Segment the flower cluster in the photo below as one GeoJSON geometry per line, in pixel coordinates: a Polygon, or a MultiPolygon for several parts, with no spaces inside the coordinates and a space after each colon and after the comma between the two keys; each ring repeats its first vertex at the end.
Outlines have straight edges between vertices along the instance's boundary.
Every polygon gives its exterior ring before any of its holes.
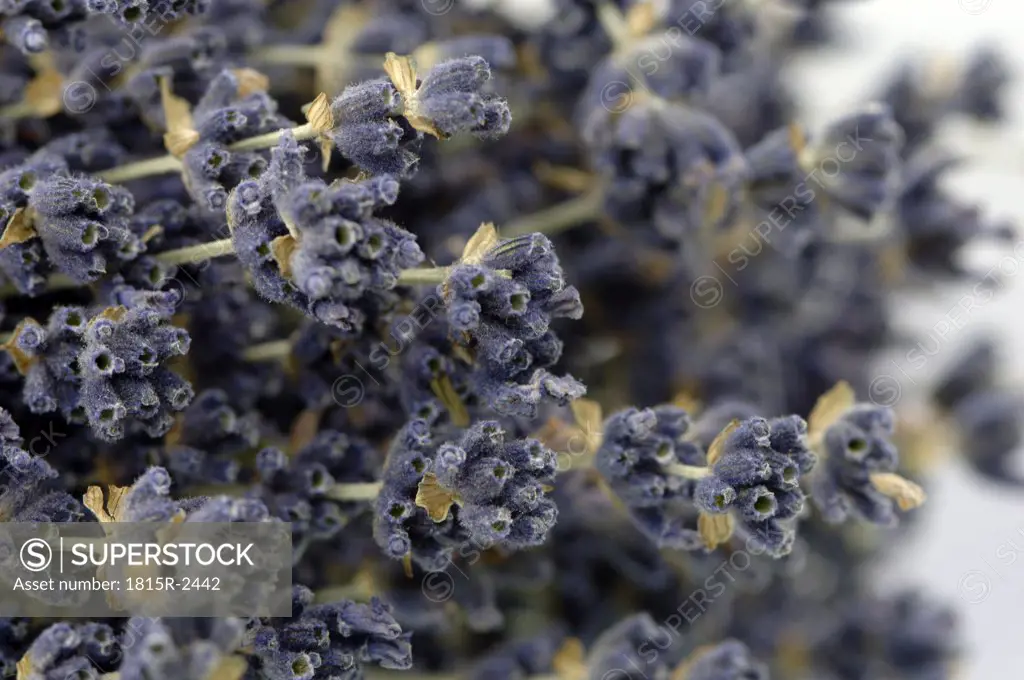
{"type": "Polygon", "coordinates": [[[183,330],[170,325],[167,320],[173,312],[176,293],[139,295],[132,307],[118,306],[93,311],[80,307],[60,307],[53,311],[45,326],[29,318],[22,322],[6,346],[25,378],[23,394],[25,402],[33,413],[60,412],[68,422],[86,422],[100,439],[111,441],[122,438],[129,423],[138,424],[152,436],[159,436],[171,428],[174,412],[184,410],[194,395],[189,383],[162,365],[170,358],[187,354],[190,336],[183,330]]]}
{"type": "Polygon", "coordinates": [[[351,521],[367,509],[365,499],[344,497],[342,484],[372,484],[378,475],[375,451],[368,443],[333,431],[322,431],[291,459],[278,449],[263,449],[257,455],[256,465],[261,479],[260,496],[274,515],[292,524],[293,537],[308,540],[327,540],[334,536],[351,521]]]}
{"type": "Polygon", "coordinates": [[[21,448],[22,441],[18,427],[7,411],[0,409],[0,457],[3,463],[0,473],[3,479],[0,494],[0,520],[11,522],[66,522],[79,520],[85,515],[81,504],[65,492],[52,488],[52,481],[59,475],[47,462],[21,448]]]}
{"type": "Polygon", "coordinates": [[[479,421],[467,430],[458,441],[434,445],[427,421],[415,420],[407,424],[391,447],[383,478],[383,487],[378,497],[374,531],[378,544],[395,559],[410,555],[426,568],[444,561],[454,549],[467,542],[488,548],[499,546],[513,550],[542,544],[557,518],[557,507],[545,497],[547,483],[553,480],[556,465],[553,452],[536,440],[506,440],[506,433],[496,421],[479,421]]]}
{"type": "Polygon", "coordinates": [[[699,481],[696,491],[696,501],[701,510],[710,514],[720,514],[732,510],[747,531],[772,554],[789,553],[795,536],[791,521],[802,511],[805,497],[799,481],[813,469],[816,460],[814,455],[807,447],[805,436],[807,425],[799,415],[769,420],[754,418],[740,423],[733,429],[725,431],[719,452],[712,450],[708,454],[718,453],[717,458],[710,462],[710,474],[699,481]]]}
{"type": "Polygon", "coordinates": [[[476,387],[481,398],[490,402],[499,414],[533,417],[544,400],[563,405],[583,395],[586,388],[571,376],[556,376],[547,369],[560,360],[563,345],[551,327],[552,320],[560,318],[579,319],[583,312],[578,291],[565,283],[563,272],[550,240],[541,234],[532,234],[499,242],[483,254],[479,263],[462,262],[454,267],[442,288],[452,332],[463,336],[479,367],[476,387]]]}
{"type": "Polygon", "coordinates": [[[691,423],[689,416],[683,409],[671,406],[660,406],[653,409],[628,409],[610,416],[604,424],[603,442],[595,457],[595,465],[617,495],[626,505],[640,529],[660,546],[691,550],[701,545],[695,527],[683,525],[686,521],[694,519],[692,511],[696,481],[666,471],[665,467],[674,464],[698,466],[704,463],[704,452],[686,437],[691,423]]]}
{"type": "Polygon", "coordinates": [[[397,283],[400,270],[418,265],[423,256],[411,235],[392,223],[374,216],[374,211],[395,202],[399,184],[388,176],[352,183],[341,182],[330,186],[320,180],[307,180],[302,166],[304,151],[293,137],[288,136],[274,149],[270,165],[258,181],[249,180],[238,185],[229,199],[228,216],[235,250],[253,278],[256,289],[270,301],[289,303],[323,322],[357,333],[373,305],[386,305],[387,294],[397,283]]]}

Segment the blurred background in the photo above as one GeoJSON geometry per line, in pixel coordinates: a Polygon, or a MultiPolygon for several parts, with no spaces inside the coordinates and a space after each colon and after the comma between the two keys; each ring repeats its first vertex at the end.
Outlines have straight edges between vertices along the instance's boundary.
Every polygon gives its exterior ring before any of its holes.
{"type": "MultiPolygon", "coordinates": [[[[949,178],[957,183],[957,193],[988,206],[993,215],[1007,216],[1024,228],[1024,49],[1020,33],[1024,23],[1024,3],[1008,0],[868,0],[843,3],[835,13],[842,34],[839,47],[803,56],[794,69],[805,109],[819,124],[841,113],[878,87],[879,80],[904,58],[925,55],[961,57],[974,46],[987,43],[998,46],[1013,66],[1015,81],[1006,94],[1009,121],[992,129],[953,123],[941,136],[944,145],[972,160],[949,178]]],[[[879,575],[887,584],[916,584],[958,607],[963,627],[965,680],[1024,676],[1024,493],[994,485],[971,473],[954,456],[936,467],[928,484],[929,500],[915,528],[879,575]]],[[[1024,263],[1014,275],[1008,261],[1002,264],[1004,290],[988,303],[957,315],[961,328],[954,327],[940,340],[928,341],[925,348],[941,347],[923,368],[913,371],[899,355],[877,368],[879,375],[898,379],[902,400],[911,400],[976,335],[992,332],[1000,338],[1006,383],[1024,388],[1024,263]]],[[[959,299],[970,291],[972,283],[937,291],[931,300],[907,300],[901,316],[908,330],[932,334],[959,299]]],[[[983,273],[1007,257],[1008,253],[975,252],[976,266],[983,273]]],[[[1015,242],[1024,242],[1023,228],[1015,242]]]]}
{"type": "MultiPolygon", "coordinates": [[[[897,389],[901,408],[911,406],[973,337],[993,333],[1000,339],[1005,382],[1024,393],[1024,40],[1024,3],[1019,0],[852,0],[836,3],[832,13],[839,36],[836,45],[804,53],[792,64],[794,90],[813,129],[848,111],[878,91],[893,69],[906,59],[933,58],[959,63],[972,48],[985,44],[997,47],[1012,66],[1015,80],[1006,92],[1007,123],[990,127],[953,121],[940,136],[944,148],[961,153],[970,161],[950,175],[958,196],[979,202],[994,216],[1015,220],[1019,229],[1016,265],[1011,250],[971,252],[971,263],[981,274],[999,266],[1004,289],[988,302],[967,311],[954,311],[957,302],[975,286],[971,282],[933,290],[898,302],[897,316],[907,331],[924,336],[929,355],[926,365],[915,370],[907,364],[904,349],[876,367],[877,377],[890,393],[897,389]]],[[[1024,493],[982,480],[954,456],[945,456],[927,478],[929,501],[878,577],[891,587],[915,585],[957,608],[964,631],[963,680],[1024,677],[1024,493]]],[[[517,19],[529,23],[545,21],[547,0],[465,0],[477,4],[502,6],[517,19]]]]}
{"type": "MultiPolygon", "coordinates": [[[[906,58],[927,55],[957,59],[979,44],[997,45],[1013,66],[1015,81],[1007,92],[1008,123],[989,129],[954,123],[941,136],[944,145],[972,159],[949,179],[957,183],[957,192],[989,207],[994,215],[1005,216],[1024,226],[1024,46],[1019,33],[1024,24],[1024,3],[1011,0],[868,0],[841,3],[835,14],[841,33],[839,47],[803,56],[793,69],[805,109],[818,125],[844,111],[876,89],[883,75],[906,58]]],[[[929,500],[918,524],[879,575],[887,584],[918,584],[939,598],[956,605],[961,616],[965,645],[963,676],[966,680],[1021,676],[1024,671],[1024,494],[983,481],[954,457],[937,466],[928,482],[929,500]]],[[[941,347],[923,368],[913,371],[899,355],[877,367],[878,375],[897,378],[902,400],[912,400],[973,336],[993,332],[1000,338],[1006,383],[1024,387],[1024,267],[1001,278],[1006,288],[986,305],[956,315],[961,325],[925,347],[941,347]]],[[[906,300],[901,316],[908,330],[932,333],[972,284],[935,291],[929,300],[906,300]]],[[[976,252],[977,268],[984,272],[1001,261],[1008,253],[976,252]]],[[[1005,262],[1004,273],[1014,268],[1005,262]]],[[[1016,242],[1024,242],[1023,229],[1016,242]]]]}

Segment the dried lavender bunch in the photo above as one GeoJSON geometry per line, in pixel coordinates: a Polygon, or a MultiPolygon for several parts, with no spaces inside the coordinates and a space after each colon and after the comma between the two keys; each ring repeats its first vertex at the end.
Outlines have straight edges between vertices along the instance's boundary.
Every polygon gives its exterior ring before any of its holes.
{"type": "MultiPolygon", "coordinates": [[[[289,522],[294,540],[292,616],[278,618],[0,620],[0,675],[50,679],[316,680],[377,677],[375,666],[420,680],[459,677],[672,680],[937,680],[951,677],[960,646],[951,612],[914,594],[881,594],[870,570],[923,503],[936,450],[953,447],[984,478],[1016,490],[1020,400],[1002,380],[995,343],[978,344],[925,392],[886,400],[872,367],[908,340],[899,302],[949,281],[980,283],[971,293],[986,304],[999,283],[962,263],[975,244],[1012,244],[1014,226],[992,221],[945,179],[958,160],[940,150],[946,124],[993,124],[1006,117],[1013,62],[988,46],[950,64],[901,67],[868,99],[812,132],[808,93],[792,67],[796,51],[831,41],[837,2],[553,0],[547,18],[512,3],[288,0],[0,0],[0,299],[0,516],[8,521],[289,522]]],[[[920,342],[907,361],[932,356],[920,342]]]]}

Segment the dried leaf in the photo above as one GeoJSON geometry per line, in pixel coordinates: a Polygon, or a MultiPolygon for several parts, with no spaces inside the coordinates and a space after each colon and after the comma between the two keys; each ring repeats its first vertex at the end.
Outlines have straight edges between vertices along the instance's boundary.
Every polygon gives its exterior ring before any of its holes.
{"type": "Polygon", "coordinates": [[[141,238],[143,243],[149,243],[153,239],[162,234],[164,230],[161,225],[153,225],[145,231],[141,238]]]}
{"type": "Polygon", "coordinates": [[[807,144],[806,136],[802,126],[795,122],[788,125],[788,135],[790,147],[798,157],[803,154],[807,144]]]}
{"type": "Polygon", "coordinates": [[[410,56],[400,56],[393,52],[388,52],[385,57],[384,69],[396,89],[408,105],[409,100],[415,100],[417,93],[417,78],[415,65],[410,56]]]}
{"type": "Polygon", "coordinates": [[[327,172],[331,161],[334,145],[328,133],[334,129],[335,123],[329,100],[325,93],[321,92],[314,101],[303,107],[303,113],[307,121],[318,134],[318,138],[321,154],[321,164],[323,172],[327,172]]]}
{"type": "Polygon", "coordinates": [[[539,161],[533,165],[533,173],[541,183],[551,187],[572,193],[583,193],[593,188],[596,178],[592,173],[576,168],[554,165],[545,161],[539,161]]]}
{"type": "Polygon", "coordinates": [[[920,486],[894,473],[884,473],[876,472],[869,475],[870,480],[875,489],[884,495],[896,501],[900,510],[905,512],[921,506],[926,500],[926,494],[920,486]]]}
{"type": "Polygon", "coordinates": [[[286,278],[290,278],[292,274],[291,265],[291,258],[293,253],[298,246],[297,240],[290,234],[286,234],[275,238],[271,243],[271,249],[272,255],[277,263],[282,276],[286,278]]]}
{"type": "Polygon", "coordinates": [[[432,391],[448,412],[453,424],[458,427],[468,427],[470,423],[470,416],[461,398],[455,390],[449,376],[443,375],[431,380],[430,385],[432,391]]]}
{"type": "Polygon", "coordinates": [[[419,114],[418,109],[418,92],[416,68],[412,58],[408,56],[400,56],[390,51],[385,58],[384,69],[403,101],[403,114],[410,126],[419,131],[433,136],[439,139],[444,139],[448,136],[437,128],[431,120],[419,114]]]}
{"type": "Polygon", "coordinates": [[[187,515],[183,509],[179,509],[175,513],[165,524],[153,533],[159,544],[163,545],[173,543],[180,534],[187,515]]]}
{"type": "Polygon", "coordinates": [[[174,446],[179,444],[184,434],[185,427],[185,419],[183,414],[180,413],[175,415],[173,425],[167,432],[164,437],[164,442],[165,446],[174,446]]]}
{"type": "Polygon", "coordinates": [[[413,50],[411,57],[414,63],[420,68],[429,70],[439,62],[442,55],[442,51],[436,42],[428,42],[422,44],[413,50]]]}
{"type": "Polygon", "coordinates": [[[696,648],[684,659],[679,664],[673,671],[670,680],[687,680],[692,669],[696,662],[706,654],[715,648],[715,645],[701,645],[696,648]]]}
{"type": "Polygon", "coordinates": [[[578,638],[573,637],[565,640],[552,659],[552,669],[559,680],[585,680],[588,676],[588,669],[586,661],[584,646],[578,638]]]}
{"type": "Polygon", "coordinates": [[[885,282],[894,286],[906,280],[910,261],[906,245],[902,243],[893,243],[884,247],[881,253],[879,263],[882,277],[885,282]]]}
{"type": "Polygon", "coordinates": [[[111,485],[107,487],[106,501],[104,499],[104,493],[100,486],[89,486],[83,497],[83,503],[97,518],[101,523],[118,522],[121,512],[121,504],[124,497],[130,487],[111,485]]]}
{"type": "Polygon", "coordinates": [[[63,97],[64,79],[60,72],[49,66],[39,72],[25,87],[24,101],[31,106],[36,115],[46,118],[60,113],[63,108],[63,97]]]}
{"type": "Polygon", "coordinates": [[[122,306],[112,306],[104,309],[95,319],[105,319],[117,322],[119,322],[124,318],[128,311],[126,307],[122,306]]]}
{"type": "Polygon", "coordinates": [[[179,159],[183,157],[186,152],[198,143],[200,136],[198,132],[194,130],[175,130],[164,134],[163,138],[165,147],[169,153],[179,159]]]}
{"type": "Polygon", "coordinates": [[[453,358],[457,358],[458,359],[468,366],[472,366],[475,362],[475,358],[472,352],[462,344],[453,344],[451,348],[453,358]]]}
{"type": "Polygon", "coordinates": [[[454,493],[440,485],[435,475],[427,472],[419,483],[415,502],[417,506],[425,509],[429,517],[435,522],[443,522],[447,517],[450,509],[457,499],[454,493]]]}
{"type": "Polygon", "coordinates": [[[328,138],[320,138],[321,162],[321,168],[324,173],[328,172],[334,148],[334,142],[328,138]]]}
{"type": "Polygon", "coordinates": [[[570,405],[576,424],[585,439],[588,453],[594,453],[599,449],[603,440],[603,412],[599,403],[593,400],[582,398],[573,401],[570,405]]]}
{"type": "Polygon", "coordinates": [[[730,203],[730,190],[721,181],[711,180],[709,188],[709,194],[705,203],[704,224],[710,228],[719,226],[724,220],[727,214],[730,203]]]}
{"type": "Polygon", "coordinates": [[[26,652],[16,665],[16,680],[35,680],[40,676],[35,672],[34,665],[29,652],[26,652]]]}
{"type": "Polygon", "coordinates": [[[244,98],[251,94],[261,92],[268,92],[270,84],[269,78],[262,73],[254,69],[248,68],[232,69],[232,72],[238,80],[237,94],[239,98],[244,98]]]}
{"type": "Polygon", "coordinates": [[[204,680],[239,680],[244,676],[248,669],[248,661],[243,657],[233,653],[232,655],[222,658],[218,664],[210,671],[204,680]]]}
{"type": "Polygon", "coordinates": [[[717,514],[702,513],[698,517],[698,531],[705,546],[709,549],[713,549],[729,540],[735,530],[735,522],[731,513],[717,514]]]}
{"type": "Polygon", "coordinates": [[[323,411],[318,409],[305,409],[299,415],[292,424],[289,440],[289,453],[294,456],[296,454],[313,440],[318,432],[323,411]]]}
{"type": "Polygon", "coordinates": [[[938,463],[951,454],[957,445],[958,433],[955,427],[939,413],[923,409],[917,412],[907,409],[900,413],[894,438],[894,442],[900,454],[900,463],[903,470],[915,476],[925,473],[935,468],[938,463]]]}
{"type": "Polygon", "coordinates": [[[776,660],[780,668],[784,670],[783,677],[804,677],[811,663],[809,646],[807,638],[796,630],[790,629],[782,632],[778,637],[777,646],[776,660]]]}
{"type": "Polygon", "coordinates": [[[654,29],[658,22],[657,9],[655,3],[648,0],[634,4],[630,7],[625,15],[625,19],[629,35],[635,38],[639,38],[648,35],[654,29]]]}
{"type": "Polygon", "coordinates": [[[0,345],[0,349],[8,353],[20,375],[25,376],[30,368],[40,359],[23,351],[16,345],[15,341],[25,326],[33,325],[38,328],[40,333],[42,333],[41,325],[33,319],[26,317],[17,325],[8,341],[2,345],[0,345]]]}
{"type": "Polygon", "coordinates": [[[695,394],[687,390],[681,390],[675,394],[672,400],[673,405],[686,411],[691,416],[701,411],[701,403],[695,394]]]}
{"type": "Polygon", "coordinates": [[[739,419],[734,419],[714,438],[709,447],[706,456],[708,468],[713,466],[724,452],[725,444],[730,435],[739,427],[740,423],[739,419]]]}
{"type": "Polygon", "coordinates": [[[408,578],[413,578],[413,570],[412,559],[411,554],[406,554],[402,559],[402,563],[404,575],[408,578]]]}
{"type": "Polygon", "coordinates": [[[570,441],[576,433],[576,428],[553,416],[551,416],[542,426],[531,435],[532,438],[537,440],[553,451],[563,451],[567,449],[570,441]]]}
{"type": "Polygon", "coordinates": [[[24,208],[17,208],[9,220],[0,239],[0,250],[4,249],[12,245],[19,243],[23,243],[38,236],[32,225],[31,213],[24,208]]]}
{"type": "Polygon", "coordinates": [[[435,126],[431,120],[407,108],[403,115],[412,128],[441,140],[447,139],[448,135],[435,126]]]}
{"type": "Polygon", "coordinates": [[[463,250],[460,260],[461,264],[469,264],[473,265],[480,264],[488,253],[498,244],[499,240],[497,230],[493,223],[483,223],[467,242],[463,250]]]}
{"type": "Polygon", "coordinates": [[[317,132],[322,134],[333,130],[335,125],[333,115],[330,106],[330,102],[326,94],[321,92],[305,110],[304,114],[307,120],[317,132]]]}
{"type": "Polygon", "coordinates": [[[164,144],[169,153],[179,159],[183,156],[185,152],[199,141],[199,133],[195,131],[190,106],[187,100],[172,94],[170,78],[165,76],[159,79],[162,106],[165,118],[167,131],[164,136],[164,144]]]}
{"type": "MultiPolygon", "coordinates": [[[[364,6],[345,5],[333,12],[326,22],[322,36],[321,44],[326,47],[337,48],[349,45],[360,33],[367,20],[372,17],[372,13],[364,6]]],[[[335,50],[336,55],[339,50],[335,50]]]]}
{"type": "Polygon", "coordinates": [[[851,386],[845,381],[839,381],[836,385],[818,399],[808,418],[808,436],[812,438],[823,437],[826,431],[847,411],[855,404],[855,394],[851,386]]]}

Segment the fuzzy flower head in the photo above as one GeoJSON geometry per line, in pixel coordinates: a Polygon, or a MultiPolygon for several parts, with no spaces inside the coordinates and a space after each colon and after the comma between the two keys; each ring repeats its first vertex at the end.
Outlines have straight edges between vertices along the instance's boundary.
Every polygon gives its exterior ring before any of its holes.
{"type": "Polygon", "coordinates": [[[965,160],[932,147],[922,149],[909,157],[904,165],[897,200],[898,226],[905,245],[904,249],[907,262],[920,270],[939,275],[963,276],[971,273],[964,267],[962,254],[965,248],[982,240],[993,241],[1013,239],[1013,227],[1001,221],[994,220],[977,205],[963,200],[946,189],[946,176],[965,160]]]}
{"type": "Polygon", "coordinates": [[[131,307],[121,306],[92,311],[77,307],[59,307],[51,315],[45,327],[31,319],[21,322],[5,348],[25,378],[23,393],[26,402],[34,413],[60,412],[68,422],[87,422],[97,436],[107,442],[122,438],[129,423],[139,424],[150,436],[162,436],[173,424],[172,412],[184,410],[193,396],[191,385],[162,365],[168,360],[187,353],[190,341],[187,332],[166,322],[174,310],[178,293],[141,294],[131,307]]]}
{"type": "Polygon", "coordinates": [[[736,640],[728,640],[718,644],[698,649],[676,669],[675,673],[689,680],[769,680],[768,666],[755,660],[746,645],[736,640]]]}
{"type": "Polygon", "coordinates": [[[466,134],[485,139],[500,137],[508,131],[512,117],[506,101],[489,91],[491,72],[486,60],[479,56],[466,56],[448,59],[436,64],[420,79],[411,58],[388,53],[384,67],[390,80],[376,79],[349,86],[330,105],[334,125],[330,135],[341,154],[371,174],[389,174],[399,177],[409,177],[415,172],[419,159],[417,154],[424,133],[440,139],[466,134]]]}
{"type": "Polygon", "coordinates": [[[422,420],[410,420],[395,436],[389,449],[382,477],[382,487],[377,497],[373,532],[375,541],[384,553],[393,559],[404,559],[408,556],[426,569],[440,569],[447,564],[454,549],[465,537],[455,522],[454,513],[447,513],[441,522],[434,522],[416,503],[420,483],[433,468],[433,453],[436,448],[429,423],[422,420]]]}
{"type": "Polygon", "coordinates": [[[892,525],[897,523],[896,506],[905,512],[924,503],[925,495],[921,488],[896,473],[899,463],[898,451],[892,440],[896,425],[894,415],[890,409],[867,403],[856,403],[852,388],[846,382],[841,382],[820,398],[810,416],[810,442],[822,461],[811,478],[811,497],[827,522],[840,523],[853,516],[875,524],[892,525]]]}
{"type": "Polygon", "coordinates": [[[361,328],[368,309],[388,299],[386,294],[397,285],[399,272],[420,263],[423,257],[412,235],[390,222],[376,217],[373,211],[395,203],[399,184],[387,175],[358,182],[343,181],[328,185],[318,180],[307,180],[303,168],[304,150],[289,133],[273,151],[271,163],[259,181],[242,182],[232,193],[227,212],[236,254],[250,272],[257,292],[271,301],[289,303],[322,322],[353,332],[361,328]]]}
{"type": "Polygon", "coordinates": [[[477,392],[500,414],[533,417],[544,400],[563,405],[584,394],[585,387],[571,376],[556,376],[548,370],[560,359],[563,345],[551,327],[552,321],[559,318],[579,319],[583,311],[578,291],[567,283],[550,239],[535,233],[498,242],[492,225],[484,225],[468,244],[461,262],[453,267],[441,291],[446,303],[451,330],[475,357],[478,368],[477,392]]]}
{"type": "Polygon", "coordinates": [[[55,270],[80,283],[95,281],[119,262],[134,260],[142,249],[141,241],[129,229],[128,220],[134,208],[134,199],[129,191],[90,178],[69,176],[67,162],[57,154],[42,149],[17,166],[0,173],[0,216],[5,226],[0,242],[0,269],[22,293],[35,294],[43,289],[46,276],[55,270]]]}
{"type": "Polygon", "coordinates": [[[748,168],[741,149],[732,132],[713,116],[701,110],[655,97],[635,94],[631,105],[613,113],[604,109],[596,110],[587,121],[583,133],[590,157],[590,165],[605,183],[604,207],[613,218],[626,225],[654,225],[654,240],[679,245],[699,235],[714,234],[734,220],[739,208],[748,168]]]}
{"type": "Polygon", "coordinates": [[[27,213],[31,227],[37,234],[54,269],[81,283],[94,281],[107,271],[111,263],[135,259],[143,247],[141,241],[129,230],[128,219],[134,210],[134,198],[126,189],[85,177],[50,176],[33,189],[27,213]]]}
{"type": "Polygon", "coordinates": [[[346,600],[328,604],[313,604],[313,592],[302,586],[295,586],[293,590],[292,617],[262,624],[257,622],[250,627],[249,637],[253,642],[253,663],[258,677],[276,680],[312,680],[316,678],[363,678],[363,665],[374,664],[384,669],[405,670],[412,666],[410,633],[405,632],[395,619],[390,606],[374,596],[368,604],[359,604],[346,600]]]}
{"type": "Polygon", "coordinates": [[[694,529],[683,525],[694,518],[691,507],[696,481],[667,473],[665,466],[673,464],[696,466],[703,462],[703,452],[687,436],[690,426],[690,417],[683,409],[668,405],[640,410],[633,408],[615,413],[605,421],[602,441],[593,463],[619,499],[627,506],[634,521],[644,534],[660,546],[694,550],[700,546],[699,537],[694,529]]]}
{"type": "Polygon", "coordinates": [[[479,546],[519,549],[542,544],[555,522],[557,511],[555,504],[545,497],[557,466],[554,453],[535,440],[509,440],[497,422],[483,420],[473,425],[456,441],[433,446],[426,421],[412,421],[401,432],[389,455],[378,500],[374,533],[378,543],[390,557],[399,558],[410,556],[428,570],[445,560],[452,549],[469,540],[479,546]]]}
{"type": "Polygon", "coordinates": [[[121,644],[109,625],[95,622],[77,623],[59,622],[51,625],[40,632],[17,665],[18,676],[28,678],[82,678],[95,677],[97,666],[117,663],[121,653],[121,644]]]}
{"type": "Polygon", "coordinates": [[[326,430],[320,432],[291,459],[278,449],[264,449],[257,454],[257,467],[261,480],[259,495],[274,515],[291,523],[293,532],[297,539],[326,540],[334,536],[353,519],[363,513],[368,506],[359,500],[340,498],[335,491],[336,485],[368,483],[375,481],[378,465],[374,448],[363,440],[334,431],[326,430]]]}
{"type": "Polygon", "coordinates": [[[756,540],[762,542],[767,553],[777,556],[786,554],[791,550],[795,535],[792,522],[803,509],[805,496],[800,487],[800,478],[813,468],[816,456],[807,448],[806,437],[807,425],[799,415],[773,419],[755,418],[728,425],[708,449],[709,474],[699,480],[694,501],[703,513],[702,520],[711,523],[730,512],[729,522],[737,522],[756,540]]]}
{"type": "Polygon", "coordinates": [[[51,481],[57,478],[58,474],[43,458],[32,455],[21,447],[21,440],[19,429],[7,411],[0,409],[0,480],[0,520],[16,522],[62,522],[77,521],[85,515],[84,510],[74,498],[62,491],[50,491],[51,481]]]}
{"type": "Polygon", "coordinates": [[[751,169],[751,189],[756,201],[766,207],[778,206],[786,208],[786,199],[791,203],[787,209],[808,207],[819,191],[837,205],[862,220],[871,220],[877,214],[893,207],[898,191],[904,135],[888,107],[876,102],[831,123],[819,136],[808,141],[806,132],[796,125],[776,130],[746,152],[751,169]]]}
{"type": "Polygon", "coordinates": [[[162,618],[134,617],[127,622],[123,656],[118,670],[120,677],[129,678],[163,677],[202,678],[221,673],[244,672],[247,666],[246,657],[241,654],[245,641],[246,625],[243,619],[231,617],[213,618],[162,618]]]}
{"type": "Polygon", "coordinates": [[[670,669],[665,655],[656,654],[652,655],[640,653],[646,644],[650,648],[650,641],[663,638],[668,633],[658,625],[648,613],[640,613],[623,619],[602,633],[592,644],[586,659],[586,666],[589,671],[588,679],[592,680],[617,677],[626,680],[640,680],[644,678],[666,678],[670,669]]]}
{"type": "Polygon", "coordinates": [[[880,597],[869,594],[860,594],[851,601],[840,603],[837,611],[824,620],[824,634],[813,650],[814,664],[829,676],[841,680],[864,680],[875,677],[942,678],[954,673],[960,659],[956,615],[945,604],[932,601],[920,592],[903,591],[880,597]]]}

